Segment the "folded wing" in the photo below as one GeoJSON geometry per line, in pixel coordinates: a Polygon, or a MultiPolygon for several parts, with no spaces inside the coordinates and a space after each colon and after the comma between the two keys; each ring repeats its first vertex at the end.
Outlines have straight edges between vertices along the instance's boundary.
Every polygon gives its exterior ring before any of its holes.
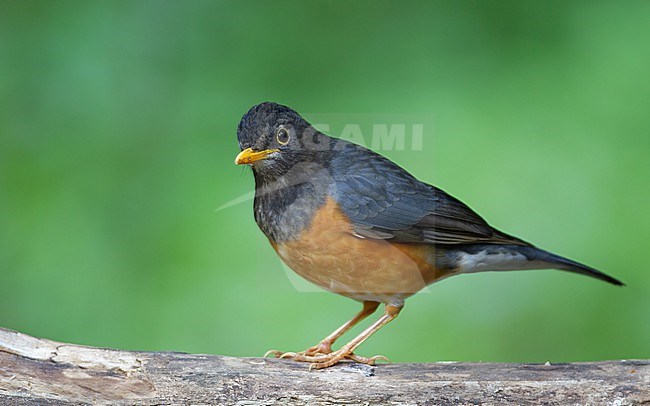
{"type": "Polygon", "coordinates": [[[383,239],[399,242],[434,244],[470,244],[477,243],[530,245],[524,241],[496,230],[466,205],[438,188],[419,181],[407,172],[389,160],[367,149],[357,146],[353,146],[345,149],[343,154],[339,154],[333,167],[333,188],[332,193],[343,212],[353,223],[355,233],[366,238],[383,239]]]}

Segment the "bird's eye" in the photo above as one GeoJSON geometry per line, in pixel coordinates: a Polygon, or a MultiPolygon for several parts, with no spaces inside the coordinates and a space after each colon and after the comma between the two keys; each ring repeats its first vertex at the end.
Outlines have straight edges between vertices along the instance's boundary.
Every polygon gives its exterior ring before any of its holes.
{"type": "Polygon", "coordinates": [[[277,140],[281,145],[285,145],[289,142],[290,136],[288,130],[284,128],[279,128],[277,131],[276,136],[277,140]]]}

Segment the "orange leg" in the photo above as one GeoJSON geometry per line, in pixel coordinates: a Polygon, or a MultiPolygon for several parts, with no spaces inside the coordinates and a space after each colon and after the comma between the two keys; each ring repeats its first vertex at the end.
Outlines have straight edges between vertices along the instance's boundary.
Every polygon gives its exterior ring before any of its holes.
{"type": "Polygon", "coordinates": [[[286,353],[281,355],[284,357],[291,357],[297,361],[302,361],[311,362],[310,369],[320,369],[329,367],[334,365],[346,358],[359,362],[374,365],[375,361],[379,359],[387,359],[382,356],[376,356],[368,358],[355,355],[353,351],[367,339],[384,326],[397,317],[402,308],[390,305],[386,305],[385,314],[369,327],[348,343],[338,350],[327,354],[319,354],[311,356],[306,354],[286,353]]]}
{"type": "Polygon", "coordinates": [[[268,351],[264,356],[273,355],[279,358],[290,356],[294,356],[296,354],[311,356],[323,355],[332,353],[331,347],[337,339],[361,321],[376,311],[379,305],[379,302],[368,301],[364,301],[362,310],[351,319],[338,328],[316,345],[311,347],[304,351],[297,353],[288,352],[286,353],[275,350],[268,351]]]}

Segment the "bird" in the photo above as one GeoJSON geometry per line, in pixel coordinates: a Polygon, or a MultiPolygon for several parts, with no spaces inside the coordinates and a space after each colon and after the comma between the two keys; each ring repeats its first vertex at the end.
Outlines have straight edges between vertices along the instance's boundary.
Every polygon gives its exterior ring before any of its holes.
{"type": "Polygon", "coordinates": [[[497,230],[464,203],[439,188],[421,181],[384,156],[355,143],[332,137],[318,130],[292,108],[273,102],[263,102],[252,107],[244,114],[236,130],[240,151],[234,163],[251,166],[255,184],[253,207],[255,221],[279,257],[297,274],[323,289],[361,302],[362,308],[356,315],[315,345],[299,352],[271,350],[264,355],[310,363],[309,369],[323,369],[346,360],[372,365],[387,358],[381,355],[366,357],[354,353],[359,345],[398,316],[408,298],[427,286],[451,276],[478,272],[541,269],[558,269],[592,277],[619,286],[622,282],[596,269],[541,249],[521,239],[497,230]],[[357,324],[375,312],[383,304],[384,314],[350,341],[335,351],[332,347],[335,341],[357,324]]]}

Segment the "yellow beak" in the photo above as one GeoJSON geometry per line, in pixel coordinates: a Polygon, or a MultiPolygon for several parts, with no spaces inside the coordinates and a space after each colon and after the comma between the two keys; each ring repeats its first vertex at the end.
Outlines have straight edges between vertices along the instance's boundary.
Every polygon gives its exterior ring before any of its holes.
{"type": "Polygon", "coordinates": [[[278,149],[270,149],[264,150],[257,152],[252,150],[252,148],[247,148],[242,151],[236,156],[235,160],[235,164],[239,165],[246,164],[251,164],[257,161],[265,159],[271,153],[279,151],[278,149]]]}

